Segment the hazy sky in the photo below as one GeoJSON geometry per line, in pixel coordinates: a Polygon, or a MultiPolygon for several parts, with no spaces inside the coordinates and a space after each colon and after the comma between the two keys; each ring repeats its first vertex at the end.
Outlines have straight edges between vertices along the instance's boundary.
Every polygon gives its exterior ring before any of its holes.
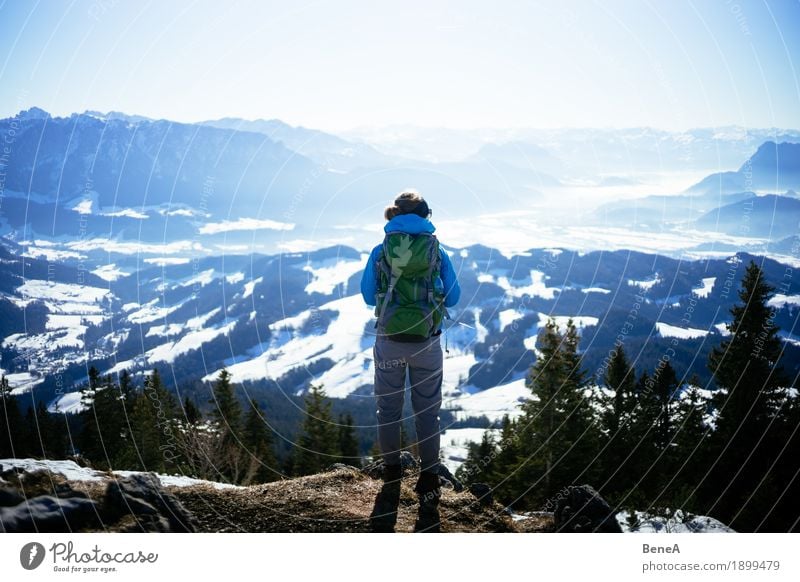
{"type": "Polygon", "coordinates": [[[279,118],[289,123],[332,130],[397,123],[446,127],[614,127],[649,126],[672,129],[733,124],[755,127],[800,128],[800,1],[791,0],[769,2],[737,0],[656,1],[442,2],[143,2],[108,0],[62,2],[0,1],[0,116],[6,117],[35,104],[59,116],[88,109],[115,110],[186,122],[230,116],[249,118],[279,118]]]}

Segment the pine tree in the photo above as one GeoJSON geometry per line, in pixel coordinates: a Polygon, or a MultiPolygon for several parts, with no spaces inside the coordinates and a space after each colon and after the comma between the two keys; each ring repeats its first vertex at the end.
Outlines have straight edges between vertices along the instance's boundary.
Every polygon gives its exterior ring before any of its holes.
{"type": "Polygon", "coordinates": [[[700,479],[697,471],[697,467],[707,466],[707,435],[709,430],[705,423],[709,405],[708,399],[703,395],[699,388],[697,379],[693,378],[682,395],[676,408],[674,424],[675,428],[674,447],[671,453],[671,467],[672,481],[670,485],[673,490],[686,492],[683,498],[677,498],[675,506],[685,510],[693,510],[697,503],[693,496],[700,479]]]}
{"type": "Polygon", "coordinates": [[[610,439],[616,438],[621,427],[624,427],[635,404],[635,372],[629,363],[623,347],[619,345],[614,348],[610,361],[603,378],[604,385],[614,392],[614,396],[608,404],[603,419],[604,428],[610,439]]]}
{"type": "Polygon", "coordinates": [[[654,443],[659,453],[666,450],[673,437],[673,419],[676,403],[673,399],[679,388],[679,382],[675,371],[669,361],[664,361],[663,366],[659,366],[654,373],[651,397],[655,412],[654,443]]]}
{"type": "Polygon", "coordinates": [[[778,362],[782,349],[778,326],[774,322],[774,310],[767,304],[775,291],[764,279],[764,273],[752,259],[746,269],[739,292],[740,303],[731,308],[732,321],[728,326],[731,336],[711,351],[708,363],[718,390],[713,401],[717,411],[716,426],[712,440],[714,466],[709,479],[705,483],[705,495],[719,517],[737,531],[749,531],[763,521],[763,512],[771,506],[770,497],[777,489],[770,467],[785,443],[780,442],[780,405],[786,398],[789,381],[778,362]]]}
{"type": "Polygon", "coordinates": [[[650,493],[648,475],[650,475],[658,453],[655,443],[655,426],[658,420],[659,409],[653,396],[653,385],[655,381],[645,369],[638,378],[634,388],[635,402],[631,415],[628,437],[629,449],[626,453],[627,459],[624,466],[624,471],[619,474],[619,489],[628,502],[638,507],[647,507],[652,500],[650,493]]]}
{"type": "Polygon", "coordinates": [[[638,441],[634,444],[635,460],[632,464],[636,474],[632,485],[638,482],[637,493],[641,499],[646,499],[648,505],[664,503],[664,486],[671,476],[672,465],[671,442],[674,435],[673,427],[676,403],[674,399],[679,383],[677,376],[669,361],[662,359],[652,375],[643,374],[637,386],[637,407],[635,411],[634,429],[632,433],[638,441]]]}
{"type": "Polygon", "coordinates": [[[202,417],[201,413],[196,405],[193,400],[190,400],[188,396],[184,398],[183,407],[184,416],[185,420],[188,424],[193,425],[200,421],[202,417]]]}
{"type": "Polygon", "coordinates": [[[781,426],[779,430],[779,441],[785,443],[785,448],[775,464],[774,473],[774,479],[782,490],[775,506],[772,510],[764,515],[764,524],[758,524],[757,531],[764,529],[781,532],[800,532],[800,477],[798,477],[798,459],[800,459],[800,397],[795,386],[795,390],[789,392],[781,410],[781,426]]]}
{"type": "Polygon", "coordinates": [[[494,481],[494,468],[497,452],[497,444],[491,432],[487,430],[483,434],[480,443],[469,443],[468,448],[468,455],[465,461],[457,470],[455,476],[461,481],[466,484],[476,483],[480,482],[487,483],[494,481]]]}
{"type": "Polygon", "coordinates": [[[36,415],[33,403],[33,397],[32,393],[27,393],[27,400],[32,403],[27,405],[26,410],[20,432],[20,439],[15,441],[18,454],[22,457],[27,457],[42,458],[42,449],[40,441],[40,436],[36,420],[36,415]]]}
{"type": "Polygon", "coordinates": [[[230,380],[230,373],[225,369],[221,369],[213,388],[213,398],[208,402],[212,404],[211,413],[212,421],[218,432],[220,442],[217,451],[218,458],[217,463],[223,477],[234,483],[239,483],[246,475],[250,462],[240,443],[242,434],[242,410],[230,380]]]}
{"type": "Polygon", "coordinates": [[[254,399],[250,399],[248,412],[243,429],[243,441],[249,461],[248,471],[242,482],[243,484],[262,483],[272,481],[278,478],[280,474],[278,468],[273,449],[271,430],[268,426],[259,405],[254,399]]]}
{"type": "Polygon", "coordinates": [[[518,423],[520,427],[521,465],[519,469],[526,482],[528,504],[540,503],[554,495],[558,490],[579,480],[592,481],[592,465],[599,449],[598,435],[594,425],[593,410],[585,393],[587,388],[586,375],[581,366],[581,359],[578,353],[578,335],[572,319],[568,321],[566,330],[562,335],[551,318],[540,335],[540,354],[529,375],[527,383],[534,397],[523,405],[523,416],[518,423]]]}
{"type": "Polygon", "coordinates": [[[339,462],[350,465],[356,466],[360,466],[361,458],[358,439],[357,440],[352,416],[349,412],[345,415],[340,415],[338,426],[338,447],[340,455],[339,462]]]}
{"type": "Polygon", "coordinates": [[[36,411],[37,423],[40,434],[43,458],[48,459],[62,459],[66,453],[65,427],[61,426],[61,415],[56,416],[48,411],[45,406],[43,401],[37,401],[36,411]]]}
{"type": "Polygon", "coordinates": [[[166,471],[175,471],[177,462],[177,444],[174,432],[176,428],[175,422],[177,406],[177,402],[174,396],[163,385],[158,370],[154,368],[150,375],[146,377],[143,389],[149,400],[153,410],[159,435],[159,449],[163,458],[163,464],[166,471]]]}
{"type": "Polygon", "coordinates": [[[599,481],[606,496],[613,496],[623,491],[628,484],[626,462],[635,443],[631,437],[631,427],[634,421],[633,412],[636,406],[636,397],[635,388],[636,384],[635,371],[629,363],[623,345],[617,345],[613,352],[603,378],[603,382],[607,389],[613,391],[613,395],[603,403],[603,412],[601,417],[604,436],[602,444],[605,448],[602,455],[601,475],[599,481]]]}
{"type": "Polygon", "coordinates": [[[160,472],[164,471],[164,460],[160,450],[161,439],[158,424],[154,409],[146,393],[142,391],[134,395],[130,414],[132,459],[132,469],[160,472]]]}
{"type": "Polygon", "coordinates": [[[19,447],[18,438],[22,425],[22,419],[17,398],[11,394],[12,389],[6,377],[2,376],[0,379],[0,458],[14,458],[21,455],[17,452],[19,447]]]}
{"type": "Polygon", "coordinates": [[[331,403],[327,400],[324,389],[321,385],[311,384],[309,392],[305,399],[305,419],[303,425],[303,434],[299,437],[294,470],[297,475],[304,475],[318,473],[335,461],[339,457],[337,433],[331,414],[331,403]]]}
{"type": "Polygon", "coordinates": [[[526,488],[519,469],[522,458],[522,446],[517,421],[513,420],[506,414],[503,418],[501,426],[501,432],[494,460],[491,465],[491,471],[488,475],[487,483],[493,486],[497,498],[508,505],[516,503],[526,488]]]}
{"type": "Polygon", "coordinates": [[[219,428],[224,442],[229,445],[237,443],[241,433],[242,417],[241,405],[236,397],[234,388],[230,381],[230,373],[225,369],[221,369],[213,389],[213,398],[208,402],[212,405],[211,416],[219,428]]]}
{"type": "Polygon", "coordinates": [[[80,448],[84,457],[90,460],[95,467],[106,469],[127,468],[126,463],[130,461],[128,448],[129,444],[126,438],[127,428],[127,420],[120,388],[108,377],[102,379],[93,367],[90,371],[89,389],[84,396],[86,400],[91,399],[90,406],[80,414],[84,425],[79,438],[80,448]]]}
{"type": "Polygon", "coordinates": [[[778,364],[781,351],[781,341],[777,334],[780,328],[774,322],[774,309],[768,306],[769,299],[773,296],[774,288],[766,283],[762,271],[752,260],[746,270],[739,296],[743,304],[737,304],[730,310],[734,320],[726,326],[732,336],[712,350],[709,360],[709,367],[713,374],[715,383],[721,391],[715,401],[718,411],[716,424],[718,436],[727,439],[732,438],[734,433],[746,433],[746,439],[752,442],[753,438],[760,436],[773,417],[785,395],[785,390],[788,380],[778,364]]]}

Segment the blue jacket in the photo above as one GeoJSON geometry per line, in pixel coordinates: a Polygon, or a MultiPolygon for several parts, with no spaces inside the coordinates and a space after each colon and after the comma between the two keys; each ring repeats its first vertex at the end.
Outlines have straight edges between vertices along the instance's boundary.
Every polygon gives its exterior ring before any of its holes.
{"type": "MultiPolygon", "coordinates": [[[[375,297],[378,285],[378,272],[376,265],[383,244],[378,244],[372,251],[363,272],[360,286],[362,295],[367,305],[375,307],[375,297]]],[[[384,227],[385,232],[398,231],[413,234],[425,232],[434,233],[435,227],[427,218],[423,218],[415,214],[403,214],[395,217],[386,223],[384,227]]],[[[441,264],[441,277],[445,294],[444,306],[449,308],[457,304],[461,291],[454,269],[447,253],[440,246],[441,264]]]]}

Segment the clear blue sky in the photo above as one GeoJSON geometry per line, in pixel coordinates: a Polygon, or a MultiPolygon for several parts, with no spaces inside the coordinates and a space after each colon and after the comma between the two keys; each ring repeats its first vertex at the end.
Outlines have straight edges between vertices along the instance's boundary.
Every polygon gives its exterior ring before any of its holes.
{"type": "Polygon", "coordinates": [[[616,127],[649,126],[670,129],[734,124],[752,127],[800,127],[800,3],[796,0],[603,1],[493,2],[205,2],[96,0],[67,2],[0,1],[0,116],[6,117],[35,104],[59,116],[88,109],[115,110],[188,122],[221,117],[278,118],[290,123],[331,130],[402,123],[447,127],[616,127]]]}

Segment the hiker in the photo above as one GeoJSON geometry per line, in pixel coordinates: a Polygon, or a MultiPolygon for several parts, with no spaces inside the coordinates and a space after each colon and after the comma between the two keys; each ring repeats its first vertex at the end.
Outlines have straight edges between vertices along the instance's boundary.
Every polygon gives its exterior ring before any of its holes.
{"type": "Polygon", "coordinates": [[[384,464],[384,482],[398,482],[401,477],[400,454],[400,428],[406,381],[408,375],[421,465],[421,471],[415,489],[420,498],[439,498],[440,409],[442,400],[443,354],[440,342],[442,319],[448,317],[447,310],[459,301],[460,289],[452,264],[434,234],[435,228],[429,219],[432,213],[427,203],[418,192],[410,190],[400,193],[385,211],[385,241],[373,249],[362,275],[361,292],[366,304],[375,307],[377,332],[373,352],[375,369],[374,388],[377,401],[378,441],[384,464]]]}

